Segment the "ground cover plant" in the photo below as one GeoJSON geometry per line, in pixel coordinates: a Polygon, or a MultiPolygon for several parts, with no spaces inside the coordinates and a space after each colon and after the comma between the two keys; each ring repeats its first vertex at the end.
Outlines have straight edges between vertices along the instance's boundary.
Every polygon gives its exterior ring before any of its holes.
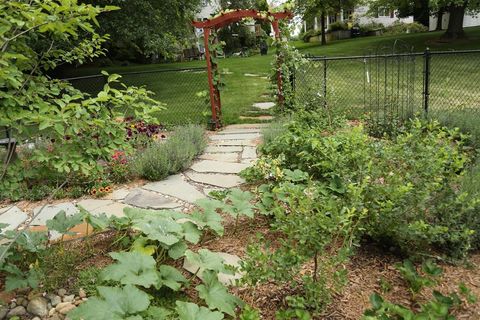
{"type": "MultiPolygon", "coordinates": [[[[222,319],[229,316],[233,317],[244,304],[240,299],[229,293],[227,287],[218,280],[218,273],[233,274],[238,270],[225,264],[222,257],[206,249],[195,249],[191,247],[214,237],[220,237],[225,233],[220,212],[237,219],[241,215],[252,219],[254,207],[243,202],[251,198],[250,193],[235,189],[227,194],[223,201],[203,199],[197,202],[197,209],[189,214],[166,210],[160,211],[131,208],[125,210],[125,216],[108,218],[104,215],[92,215],[83,210],[72,216],[67,216],[63,211],[47,222],[48,231],[2,231],[1,239],[16,240],[12,244],[2,242],[0,254],[0,275],[5,281],[3,289],[9,291],[28,288],[35,289],[41,287],[48,290],[54,289],[59,285],[64,286],[79,258],[87,259],[96,254],[98,259],[107,254],[110,258],[109,265],[103,268],[76,275],[81,284],[88,284],[88,291],[95,295],[67,314],[70,319],[124,319],[130,317],[141,319],[222,319]],[[109,232],[107,252],[85,251],[76,259],[65,259],[71,255],[64,242],[53,243],[48,241],[48,233],[55,231],[63,236],[72,235],[71,228],[82,223],[88,223],[93,231],[109,232]],[[185,259],[198,268],[189,278],[179,263],[185,259]],[[53,258],[66,261],[59,265],[50,264],[53,258]],[[48,254],[52,255],[48,262],[42,258],[48,254]],[[174,299],[171,305],[166,303],[170,298],[174,299]],[[92,277],[94,285],[87,283],[92,277]],[[51,267],[48,273],[45,267],[51,267]]],[[[83,242],[87,250],[95,234],[89,234],[83,242]]],[[[2,225],[2,229],[9,226],[2,225]]]]}

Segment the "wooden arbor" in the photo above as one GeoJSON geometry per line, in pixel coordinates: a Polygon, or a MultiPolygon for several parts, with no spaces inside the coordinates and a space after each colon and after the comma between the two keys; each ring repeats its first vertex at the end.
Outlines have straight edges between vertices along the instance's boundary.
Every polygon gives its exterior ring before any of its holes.
{"type": "MultiPolygon", "coordinates": [[[[255,10],[239,10],[231,11],[227,13],[223,13],[218,16],[204,21],[194,21],[193,24],[196,28],[203,28],[204,34],[205,56],[206,57],[210,98],[212,114],[212,128],[217,129],[221,127],[221,105],[220,92],[213,72],[218,76],[218,66],[212,54],[215,56],[216,52],[210,52],[209,47],[209,39],[212,31],[216,31],[220,28],[227,25],[241,20],[245,18],[252,18],[256,20],[263,20],[270,21],[274,30],[276,40],[280,40],[279,20],[293,17],[292,12],[279,12],[275,13],[267,12],[259,12],[255,10]]],[[[283,104],[282,76],[280,66],[277,70],[277,87],[279,94],[279,104],[283,104]]],[[[283,62],[277,57],[279,65],[283,62]]]]}

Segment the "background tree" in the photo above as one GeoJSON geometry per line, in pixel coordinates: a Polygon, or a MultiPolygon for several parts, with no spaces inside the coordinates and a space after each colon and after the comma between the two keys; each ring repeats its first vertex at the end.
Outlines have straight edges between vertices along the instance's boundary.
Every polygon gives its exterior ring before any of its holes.
{"type": "Polygon", "coordinates": [[[111,5],[119,6],[120,10],[104,13],[98,17],[99,24],[98,33],[103,34],[110,34],[110,40],[107,45],[109,56],[116,59],[144,61],[148,58],[159,56],[168,57],[177,52],[192,38],[193,29],[190,24],[195,14],[201,7],[202,0],[170,0],[166,1],[152,0],[83,0],[84,2],[96,5],[104,5],[106,1],[111,5]]]}
{"type": "Polygon", "coordinates": [[[325,32],[326,26],[326,18],[331,14],[336,14],[340,12],[344,8],[353,8],[358,1],[356,0],[347,0],[343,1],[333,0],[296,0],[295,2],[296,6],[295,7],[298,14],[304,17],[304,20],[310,20],[315,17],[320,16],[321,34],[321,44],[324,45],[326,44],[325,32]]]}

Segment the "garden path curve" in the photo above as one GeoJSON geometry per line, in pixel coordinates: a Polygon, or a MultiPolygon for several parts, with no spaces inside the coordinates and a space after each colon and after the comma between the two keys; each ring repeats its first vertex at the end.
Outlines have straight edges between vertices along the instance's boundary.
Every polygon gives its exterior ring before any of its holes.
{"type": "MultiPolygon", "coordinates": [[[[135,207],[149,209],[171,209],[187,212],[191,210],[195,201],[207,197],[211,191],[235,187],[243,183],[243,179],[238,176],[239,172],[248,167],[258,158],[256,149],[261,140],[261,130],[267,124],[239,124],[227,126],[222,130],[210,135],[208,145],[205,151],[186,171],[169,177],[161,181],[148,183],[138,187],[117,189],[102,199],[92,198],[87,198],[76,201],[64,202],[46,206],[44,210],[32,221],[33,217],[41,210],[41,206],[35,208],[29,212],[22,211],[19,207],[15,206],[0,208],[0,223],[4,223],[9,225],[8,229],[22,229],[27,222],[35,230],[46,229],[45,225],[46,221],[53,218],[59,211],[64,210],[67,215],[72,215],[79,211],[78,206],[82,207],[91,213],[96,214],[104,213],[108,216],[122,216],[124,207],[135,207]]],[[[86,225],[80,225],[71,230],[77,234],[73,237],[80,237],[86,234],[86,225]]],[[[49,237],[53,240],[59,237],[59,234],[52,233],[49,237]]]]}

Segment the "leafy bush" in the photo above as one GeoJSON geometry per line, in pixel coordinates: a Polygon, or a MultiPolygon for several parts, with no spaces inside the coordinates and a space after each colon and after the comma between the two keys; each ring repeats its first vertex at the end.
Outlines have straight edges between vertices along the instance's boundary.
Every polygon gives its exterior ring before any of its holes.
{"type": "Polygon", "coordinates": [[[358,200],[361,207],[368,210],[368,218],[364,221],[365,234],[382,244],[396,248],[409,255],[430,254],[436,250],[457,258],[463,258],[469,250],[478,245],[473,235],[478,229],[477,215],[480,197],[470,195],[458,188],[471,158],[464,150],[464,136],[457,131],[444,128],[437,123],[414,120],[401,132],[390,139],[376,139],[369,137],[361,126],[349,127],[341,117],[329,114],[326,110],[314,113],[300,112],[286,127],[286,132],[261,148],[266,156],[252,169],[248,169],[248,178],[273,180],[286,169],[293,171],[299,170],[305,173],[320,184],[317,189],[335,197],[343,207],[353,201],[348,191],[351,184],[355,185],[361,195],[358,200]]]}
{"type": "Polygon", "coordinates": [[[337,22],[331,23],[328,28],[328,30],[329,32],[340,31],[348,30],[348,25],[346,23],[337,21],[339,22],[337,22]]]}
{"type": "Polygon", "coordinates": [[[378,23],[373,21],[366,24],[359,25],[359,27],[361,34],[367,34],[370,32],[379,30],[383,30],[385,27],[382,23],[378,23]]]}
{"type": "Polygon", "coordinates": [[[384,29],[385,34],[389,34],[393,35],[393,34],[414,33],[427,32],[428,28],[425,26],[417,22],[408,23],[404,23],[399,21],[396,21],[396,22],[389,26],[384,29]]]}
{"type": "Polygon", "coordinates": [[[165,141],[154,142],[133,159],[137,174],[145,179],[154,180],[160,180],[171,174],[178,172],[188,167],[196,156],[203,152],[206,145],[204,134],[204,130],[199,125],[188,125],[190,126],[180,127],[176,129],[172,136],[165,141]]]}

